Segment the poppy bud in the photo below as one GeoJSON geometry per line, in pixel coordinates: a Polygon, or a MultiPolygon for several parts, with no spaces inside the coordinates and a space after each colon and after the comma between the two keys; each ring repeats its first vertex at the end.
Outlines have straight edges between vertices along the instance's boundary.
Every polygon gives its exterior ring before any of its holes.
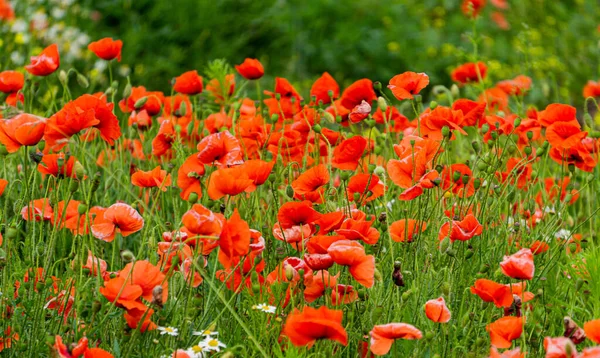
{"type": "Polygon", "coordinates": [[[77,75],[77,81],[80,86],[84,88],[88,88],[89,86],[89,82],[86,77],[79,73],[77,75]]]}
{"type": "Polygon", "coordinates": [[[39,164],[42,160],[43,158],[43,154],[44,153],[40,152],[34,148],[33,147],[29,153],[29,158],[34,162],[39,164]]]}
{"type": "Polygon", "coordinates": [[[449,138],[450,136],[450,130],[448,126],[443,126],[441,131],[442,135],[446,138],[449,138]]]}
{"type": "Polygon", "coordinates": [[[370,164],[369,163],[368,168],[369,173],[373,173],[375,171],[376,167],[376,165],[374,164],[370,164]]]}
{"type": "Polygon", "coordinates": [[[545,147],[544,149],[543,147],[539,149],[536,152],[536,157],[539,157],[537,158],[544,156],[546,153],[545,147]]]}
{"type": "Polygon", "coordinates": [[[315,124],[312,128],[315,133],[321,133],[322,127],[321,128],[320,124],[315,124]]]}
{"type": "Polygon", "coordinates": [[[195,204],[198,200],[198,194],[196,193],[190,193],[189,197],[188,198],[188,202],[192,204],[195,204]]]}
{"type": "Polygon", "coordinates": [[[347,181],[349,178],[350,177],[350,173],[346,171],[344,171],[340,173],[340,179],[343,181],[347,181]]]}
{"type": "Polygon", "coordinates": [[[151,303],[156,305],[162,308],[163,306],[163,297],[162,299],[163,291],[163,287],[160,285],[158,285],[153,288],[152,293],[152,299],[151,303]]]}
{"type": "Polygon", "coordinates": [[[78,161],[76,161],[73,166],[73,170],[78,180],[83,180],[85,176],[85,170],[82,164],[78,161]]]}
{"type": "Polygon", "coordinates": [[[412,291],[410,290],[408,290],[404,292],[401,297],[402,301],[405,301],[409,299],[412,293],[412,291]]]}
{"type": "Polygon", "coordinates": [[[343,120],[343,119],[340,115],[336,115],[335,119],[337,123],[341,123],[343,120]]]}
{"type": "Polygon", "coordinates": [[[425,340],[429,342],[430,341],[434,338],[435,334],[431,331],[427,331],[425,334],[425,340]]]}
{"type": "Polygon", "coordinates": [[[139,99],[135,102],[134,107],[135,109],[139,109],[143,107],[147,102],[149,97],[145,96],[139,99]]]}
{"type": "Polygon", "coordinates": [[[600,131],[590,131],[589,136],[592,138],[600,138],[600,131]]]}
{"type": "Polygon", "coordinates": [[[59,81],[64,85],[66,85],[68,80],[68,76],[67,74],[64,70],[60,70],[58,74],[59,81]]]}
{"type": "Polygon", "coordinates": [[[476,178],[473,183],[474,185],[474,189],[477,190],[480,188],[482,183],[480,178],[476,178]]]}
{"type": "Polygon", "coordinates": [[[0,144],[0,155],[3,156],[8,154],[8,152],[6,148],[3,144],[0,144]]]}
{"type": "Polygon", "coordinates": [[[461,172],[459,171],[455,171],[452,178],[454,182],[457,182],[460,178],[461,180],[461,172]]]}
{"type": "Polygon", "coordinates": [[[498,136],[498,132],[494,131],[495,132],[491,132],[491,136],[492,140],[495,140],[493,141],[497,140],[498,136]]]}
{"type": "Polygon", "coordinates": [[[481,146],[479,142],[478,141],[474,141],[470,144],[472,144],[472,147],[476,153],[479,153],[481,149],[481,146]]]}
{"type": "Polygon", "coordinates": [[[377,102],[378,106],[381,110],[382,112],[386,112],[386,111],[388,107],[387,101],[382,97],[381,96],[377,98],[377,102]]]}
{"type": "Polygon", "coordinates": [[[450,292],[450,284],[447,282],[443,282],[441,286],[441,291],[444,296],[449,296],[450,292]]]}
{"type": "Polygon", "coordinates": [[[568,169],[570,173],[574,173],[575,169],[575,165],[573,163],[569,163],[568,165],[568,169]]]}
{"type": "Polygon", "coordinates": [[[101,174],[100,172],[96,172],[92,181],[92,185],[91,190],[92,193],[96,191],[98,189],[100,182],[101,174]]]}
{"type": "Polygon", "coordinates": [[[87,211],[88,208],[87,205],[83,204],[79,204],[77,210],[79,215],[84,215],[87,211]]]}
{"type": "Polygon", "coordinates": [[[273,114],[270,116],[270,120],[273,124],[274,123],[278,122],[279,118],[279,115],[277,114],[273,114]]]}
{"type": "Polygon", "coordinates": [[[125,87],[124,86],[123,95],[124,98],[128,98],[131,94],[132,90],[132,87],[130,83],[127,83],[125,87]]]}
{"type": "Polygon", "coordinates": [[[464,174],[461,178],[461,180],[464,185],[468,184],[468,183],[470,179],[469,175],[468,174],[464,174]]]}
{"type": "Polygon", "coordinates": [[[354,193],[353,194],[353,201],[357,202],[360,201],[361,193],[356,192],[354,193]]]}
{"type": "Polygon", "coordinates": [[[524,148],[524,151],[527,156],[531,155],[532,151],[532,150],[531,146],[528,146],[524,148]]]}
{"type": "Polygon", "coordinates": [[[286,195],[291,198],[295,197],[294,196],[294,191],[292,187],[290,186],[292,185],[288,185],[286,188],[286,195]]]}
{"type": "Polygon", "coordinates": [[[584,125],[593,122],[592,116],[588,113],[585,113],[583,116],[583,123],[584,125]]]}
{"type": "Polygon", "coordinates": [[[69,191],[72,193],[74,193],[78,190],[79,186],[79,181],[77,180],[71,180],[71,182],[69,184],[69,191]]]}
{"type": "Polygon", "coordinates": [[[382,85],[380,81],[377,81],[373,82],[373,88],[377,91],[381,92],[382,89],[382,85]]]}
{"type": "Polygon", "coordinates": [[[294,270],[291,266],[287,265],[285,265],[284,272],[285,272],[285,276],[288,281],[291,281],[294,277],[294,270]]]}
{"type": "Polygon", "coordinates": [[[518,127],[521,123],[521,119],[520,118],[516,118],[514,122],[514,127],[518,127]]]}
{"type": "Polygon", "coordinates": [[[487,134],[487,133],[489,130],[489,126],[486,122],[481,128],[482,135],[483,134],[487,134]]]}
{"type": "Polygon", "coordinates": [[[500,195],[501,193],[501,187],[497,185],[495,185],[493,189],[493,190],[496,195],[500,195]]]}
{"type": "Polygon", "coordinates": [[[445,252],[448,256],[453,257],[457,256],[456,255],[456,251],[451,248],[450,248],[445,252]]]}
{"type": "Polygon", "coordinates": [[[401,271],[400,263],[401,262],[397,261],[394,264],[394,270],[392,276],[393,281],[396,286],[403,287],[405,286],[404,278],[401,271]]]}
{"type": "Polygon", "coordinates": [[[186,116],[187,112],[187,104],[185,102],[181,102],[180,106],[178,110],[178,113],[180,117],[182,117],[186,116]]]}
{"type": "Polygon", "coordinates": [[[324,119],[328,122],[332,124],[335,123],[336,119],[335,118],[331,113],[323,111],[322,114],[324,119]]]}
{"type": "Polygon", "coordinates": [[[465,255],[466,260],[467,259],[470,259],[474,254],[474,253],[473,249],[468,249],[465,255]]]}
{"type": "Polygon", "coordinates": [[[128,250],[125,250],[121,252],[121,256],[122,260],[126,263],[129,263],[135,260],[135,257],[132,252],[128,250]]]}
{"type": "Polygon", "coordinates": [[[460,96],[460,92],[459,87],[455,84],[453,84],[450,89],[450,92],[453,98],[459,98],[460,96]]]}
{"type": "Polygon", "coordinates": [[[379,282],[381,282],[383,279],[380,271],[376,268],[375,267],[374,274],[374,279],[379,282]]]}

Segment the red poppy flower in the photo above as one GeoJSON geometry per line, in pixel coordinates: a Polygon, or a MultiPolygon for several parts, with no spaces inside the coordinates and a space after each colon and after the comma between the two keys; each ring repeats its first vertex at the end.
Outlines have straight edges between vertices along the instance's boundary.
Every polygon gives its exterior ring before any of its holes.
{"type": "Polygon", "coordinates": [[[370,104],[363,100],[360,104],[354,107],[350,113],[349,112],[348,118],[351,123],[358,123],[360,122],[369,116],[371,111],[371,106],[370,104]]]}
{"type": "Polygon", "coordinates": [[[236,69],[241,76],[249,80],[253,80],[261,78],[264,74],[264,68],[262,64],[256,59],[246,58],[243,63],[239,65],[235,65],[236,69]]]}
{"type": "Polygon", "coordinates": [[[398,109],[392,106],[388,106],[385,113],[378,107],[372,118],[374,119],[376,123],[384,125],[384,130],[392,132],[402,132],[407,129],[414,126],[410,122],[407,117],[400,113],[398,109]]]}
{"type": "Polygon", "coordinates": [[[371,226],[374,221],[358,220],[351,218],[347,218],[342,224],[339,229],[336,230],[336,233],[345,237],[350,240],[360,240],[366,243],[366,244],[373,245],[377,243],[380,237],[379,231],[371,226]]]}
{"type": "Polygon", "coordinates": [[[210,80],[206,86],[206,90],[212,94],[215,99],[215,103],[219,104],[223,104],[226,97],[228,98],[234,94],[235,88],[235,78],[234,74],[227,74],[225,77],[223,86],[216,78],[210,80]]]}
{"type": "Polygon", "coordinates": [[[58,154],[49,154],[43,155],[42,160],[38,165],[37,169],[41,173],[47,175],[51,175],[55,177],[62,178],[68,177],[72,178],[76,178],[77,174],[74,170],[74,166],[78,162],[76,158],[72,156],[69,157],[67,161],[63,160],[65,155],[62,152],[58,154]]]}
{"type": "Polygon", "coordinates": [[[377,97],[374,91],[372,81],[369,79],[362,79],[355,82],[348,87],[344,90],[340,99],[340,104],[347,109],[351,109],[355,107],[364,101],[370,104],[373,101],[377,99],[377,97]]]}
{"type": "Polygon", "coordinates": [[[553,148],[562,149],[568,149],[582,142],[582,139],[586,137],[588,133],[584,131],[581,131],[580,125],[575,121],[571,121],[569,122],[556,122],[548,126],[546,130],[546,138],[553,148]]]}
{"type": "MultiPolygon", "coordinates": [[[[463,126],[464,116],[462,111],[457,111],[447,107],[439,106],[429,112],[425,112],[421,115],[420,122],[420,128],[422,135],[434,140],[442,140],[443,136],[442,131],[443,127],[447,127],[452,133],[456,130],[457,131],[464,135],[468,134],[461,128],[463,126]]],[[[454,139],[454,133],[451,138],[454,139]]]]}
{"type": "Polygon", "coordinates": [[[496,84],[496,87],[501,89],[509,95],[515,95],[517,96],[522,95],[526,92],[530,90],[532,82],[531,78],[523,75],[519,75],[513,79],[509,80],[500,81],[500,82],[496,84]]]}
{"type": "Polygon", "coordinates": [[[35,146],[43,137],[46,125],[46,119],[44,118],[29,114],[23,113],[9,119],[0,121],[0,143],[4,144],[8,152],[11,153],[18,151],[21,146],[35,146]]]}
{"type": "Polygon", "coordinates": [[[427,228],[427,224],[424,222],[419,222],[414,219],[402,219],[392,223],[389,228],[389,232],[391,237],[393,241],[398,242],[412,242],[414,238],[418,233],[422,232],[427,228]]]}
{"type": "Polygon", "coordinates": [[[51,74],[57,70],[60,64],[60,60],[59,56],[58,47],[56,44],[52,44],[44,49],[40,55],[31,57],[31,64],[24,67],[31,74],[35,76],[47,76],[51,74]]]}
{"type": "Polygon", "coordinates": [[[546,353],[545,357],[552,358],[574,358],[579,357],[577,354],[577,349],[575,345],[572,340],[566,337],[558,337],[554,338],[550,337],[545,337],[543,342],[546,353]]]}
{"type": "MultiPolygon", "coordinates": [[[[452,80],[461,84],[466,84],[470,82],[479,82],[480,77],[481,80],[485,79],[487,72],[487,66],[482,62],[478,62],[476,63],[466,63],[458,67],[452,71],[451,76],[452,80]]],[[[471,0],[466,0],[465,2],[473,1],[471,0]]]]}
{"type": "Polygon", "coordinates": [[[157,187],[163,191],[166,191],[171,184],[172,181],[170,173],[169,175],[166,170],[162,170],[160,166],[158,166],[151,171],[143,171],[137,170],[131,177],[131,181],[133,185],[143,188],[157,187]]]}
{"type": "Polygon", "coordinates": [[[348,340],[348,336],[342,324],[343,314],[342,310],[329,310],[326,306],[322,306],[317,309],[305,306],[302,311],[295,309],[288,317],[284,325],[282,332],[284,336],[288,337],[292,344],[296,346],[305,346],[312,347],[316,340],[327,339],[336,341],[343,345],[347,345],[348,340]]]}
{"type": "Polygon", "coordinates": [[[104,60],[108,61],[112,60],[116,58],[120,63],[121,59],[121,52],[123,44],[122,40],[114,40],[111,38],[104,38],[97,41],[93,42],[88,45],[88,49],[96,54],[100,58],[104,60]]]}
{"type": "Polygon", "coordinates": [[[350,285],[345,285],[339,284],[335,286],[334,285],[331,295],[332,304],[334,305],[349,304],[359,300],[358,291],[354,287],[350,285]]]}
{"type": "Polygon", "coordinates": [[[332,257],[328,254],[324,254],[315,253],[311,254],[304,254],[304,260],[309,267],[314,271],[325,270],[331,267],[334,263],[332,257]]]}
{"type": "Polygon", "coordinates": [[[390,323],[383,325],[376,325],[370,332],[370,351],[376,355],[386,355],[390,350],[393,344],[396,339],[417,340],[422,338],[422,332],[410,324],[402,323],[390,323]]]}
{"type": "Polygon", "coordinates": [[[543,111],[539,111],[537,115],[537,120],[542,126],[547,127],[557,122],[569,122],[575,125],[579,126],[576,116],[576,108],[572,106],[563,104],[554,103],[547,106],[543,111]]]}
{"type": "Polygon", "coordinates": [[[54,213],[52,208],[50,205],[50,200],[46,198],[33,200],[26,206],[22,208],[21,213],[22,218],[26,221],[30,221],[32,220],[39,221],[43,220],[46,221],[50,221],[53,217],[54,213]]]}
{"type": "Polygon", "coordinates": [[[307,170],[296,178],[291,184],[297,199],[309,200],[314,203],[322,203],[324,198],[324,193],[325,187],[328,183],[329,185],[330,177],[329,171],[326,165],[321,164],[307,170]]]}
{"type": "Polygon", "coordinates": [[[484,302],[492,302],[498,307],[510,307],[513,301],[513,298],[511,290],[508,286],[500,284],[490,280],[484,279],[478,279],[470,289],[471,293],[478,295],[484,302]]]}
{"type": "Polygon", "coordinates": [[[99,130],[101,138],[110,145],[114,145],[115,140],[121,136],[121,131],[117,117],[113,112],[113,103],[107,103],[105,98],[101,98],[86,94],[68,103],[58,112],[49,118],[47,122],[44,137],[49,147],[54,150],[58,150],[66,145],[70,137],[88,128],[94,127],[99,130]]]}
{"type": "Polygon", "coordinates": [[[246,192],[251,192],[255,190],[259,186],[266,182],[275,164],[275,161],[268,162],[258,159],[245,161],[241,166],[241,169],[248,175],[249,179],[253,181],[253,184],[249,186],[246,190],[246,192]]]}
{"type": "Polygon", "coordinates": [[[118,229],[123,238],[141,230],[144,225],[144,221],[142,217],[135,209],[128,205],[123,203],[116,203],[107,208],[103,215],[97,215],[92,226],[91,225],[92,234],[99,239],[108,242],[112,242],[118,229]]]}
{"type": "Polygon", "coordinates": [[[205,168],[203,163],[199,161],[197,154],[193,154],[187,158],[179,169],[177,176],[177,186],[182,190],[180,194],[181,198],[187,201],[191,193],[196,193],[201,199],[202,193],[201,179],[205,172],[205,168]]]}
{"type": "Polygon", "coordinates": [[[166,277],[158,267],[145,260],[141,260],[127,264],[119,273],[118,277],[125,279],[129,283],[140,287],[142,291],[141,295],[146,301],[151,302],[153,301],[155,288],[158,286],[162,286],[162,303],[166,302],[168,297],[168,283],[166,277]]]}
{"type": "Polygon", "coordinates": [[[447,323],[451,318],[451,313],[447,307],[445,301],[443,297],[439,297],[439,298],[432,300],[427,301],[424,308],[427,317],[434,322],[441,323],[447,323]]]}
{"type": "MultiPolygon", "coordinates": [[[[593,81],[589,80],[583,89],[583,95],[585,98],[590,97],[597,98],[595,97],[600,97],[600,81],[596,82],[597,81],[593,81]]],[[[1,83],[1,78],[0,80],[1,83]]],[[[1,73],[0,76],[1,77],[1,73]]]]}
{"type": "Polygon", "coordinates": [[[203,79],[196,70],[192,70],[184,73],[178,77],[175,78],[175,82],[173,86],[173,90],[179,93],[190,95],[195,95],[201,93],[203,90],[203,79]]]}
{"type": "Polygon", "coordinates": [[[155,310],[145,306],[141,309],[136,308],[128,310],[124,315],[124,317],[127,323],[129,328],[134,329],[138,329],[143,332],[156,329],[157,325],[151,321],[151,317],[155,310]]]}
{"type": "Polygon", "coordinates": [[[348,197],[350,201],[355,201],[354,195],[359,194],[359,199],[357,200],[357,204],[363,204],[374,200],[382,196],[383,196],[385,187],[383,183],[377,175],[373,174],[357,174],[350,178],[347,188],[348,197]]]}
{"type": "Polygon", "coordinates": [[[332,98],[337,99],[340,94],[340,89],[338,84],[332,76],[328,72],[324,72],[321,77],[316,80],[313,84],[310,91],[310,96],[315,99],[315,104],[327,104],[331,103],[332,98]],[[330,91],[331,91],[332,96],[329,95],[330,91]]]}
{"type": "Polygon", "coordinates": [[[130,95],[119,102],[120,109],[125,113],[129,113],[135,110],[146,110],[149,115],[153,116],[161,112],[165,97],[163,93],[157,91],[151,92],[147,91],[145,87],[141,86],[133,87],[130,95]],[[136,104],[140,100],[145,98],[145,103],[140,107],[136,109],[136,104]]]}
{"type": "Polygon", "coordinates": [[[24,84],[24,76],[22,73],[14,71],[4,71],[0,73],[0,92],[8,94],[17,92],[23,88],[24,84]]]}
{"type": "Polygon", "coordinates": [[[595,346],[597,347],[591,347],[583,349],[582,351],[577,358],[595,358],[600,357],[600,346],[595,346]]]}
{"type": "MultiPolygon", "coordinates": [[[[219,244],[215,241],[220,235],[223,227],[225,223],[225,219],[222,215],[214,213],[205,207],[199,204],[194,204],[191,209],[186,212],[181,219],[185,230],[191,234],[206,237],[212,237],[215,239],[201,239],[203,244],[203,249],[208,252],[206,255],[219,244]]],[[[196,240],[186,240],[187,243],[191,245],[197,245],[196,240]]]]}
{"type": "MultiPolygon", "coordinates": [[[[7,20],[11,20],[15,18],[14,10],[13,9],[10,2],[9,2],[5,0],[0,0],[0,19],[7,20]]],[[[8,329],[9,333],[7,336],[10,334],[10,329],[8,329]]],[[[17,338],[16,340],[18,340],[18,334],[16,334],[17,338]]]]}
{"type": "Polygon", "coordinates": [[[0,197],[3,194],[6,187],[8,185],[8,181],[4,179],[0,179],[0,197]]]}
{"type": "Polygon", "coordinates": [[[363,154],[367,146],[367,140],[359,135],[357,135],[349,139],[342,141],[339,145],[335,147],[333,154],[332,167],[344,170],[355,170],[358,166],[359,161],[363,154]]]}
{"type": "Polygon", "coordinates": [[[337,275],[335,276],[330,275],[328,271],[315,271],[305,276],[305,283],[306,287],[303,292],[305,300],[309,303],[313,302],[324,295],[326,288],[334,289],[337,284],[337,275]]]}
{"type": "Polygon", "coordinates": [[[238,167],[226,168],[221,168],[212,172],[208,183],[208,195],[213,200],[217,200],[227,195],[234,196],[246,191],[254,182],[249,177],[242,166],[236,166],[238,167]]]}
{"type": "Polygon", "coordinates": [[[446,222],[441,226],[440,231],[438,236],[439,240],[443,240],[444,238],[449,237],[452,242],[457,240],[462,241],[467,241],[473,238],[473,237],[481,235],[483,231],[483,227],[474,215],[468,214],[462,221],[454,220],[451,222],[446,222]]]}
{"type": "Polygon", "coordinates": [[[220,235],[219,242],[220,249],[227,257],[231,258],[236,256],[239,257],[248,255],[251,238],[250,230],[247,222],[241,219],[236,207],[233,214],[226,222],[220,235]]]}
{"type": "Polygon", "coordinates": [[[512,184],[515,184],[514,176],[517,176],[516,185],[519,189],[523,189],[531,184],[531,178],[533,170],[531,163],[525,164],[526,162],[521,160],[520,158],[510,158],[507,162],[507,168],[505,172],[496,172],[496,175],[503,184],[508,181],[512,184]]]}
{"type": "Polygon", "coordinates": [[[533,255],[530,249],[522,249],[515,254],[508,256],[504,256],[504,260],[500,264],[501,269],[504,274],[509,277],[522,280],[529,280],[533,278],[535,270],[533,255]]]}
{"type": "Polygon", "coordinates": [[[505,316],[486,326],[486,330],[489,332],[492,346],[499,348],[510,348],[513,340],[518,339],[521,335],[523,331],[523,325],[524,321],[522,317],[505,316]]]}
{"type": "Polygon", "coordinates": [[[375,260],[374,256],[365,254],[364,247],[356,241],[346,240],[340,240],[332,243],[327,250],[328,253],[336,264],[349,267],[349,272],[354,278],[358,282],[362,285],[368,288],[372,287],[374,284],[375,260]]]}
{"type": "Polygon", "coordinates": [[[156,136],[152,141],[152,155],[158,157],[167,156],[168,158],[171,154],[172,143],[175,141],[176,137],[175,129],[172,121],[168,120],[164,120],[160,125],[160,127],[156,136]]]}
{"type": "Polygon", "coordinates": [[[597,163],[596,161],[587,148],[580,142],[573,146],[573,147],[561,149],[552,147],[549,152],[549,156],[556,162],[565,166],[571,164],[583,171],[589,172],[593,171],[597,163]]]}
{"type": "Polygon", "coordinates": [[[597,319],[586,322],[584,325],[584,330],[587,337],[588,338],[597,344],[600,344],[600,319],[597,319]]]}
{"type": "Polygon", "coordinates": [[[300,202],[290,202],[283,204],[280,208],[277,216],[278,222],[283,229],[287,229],[295,226],[315,223],[315,222],[323,215],[313,209],[311,201],[304,201],[300,202]]]}
{"type": "Polygon", "coordinates": [[[441,187],[445,190],[451,190],[452,193],[460,197],[471,197],[475,193],[474,184],[474,180],[472,171],[466,164],[454,164],[444,167],[441,176],[441,187]],[[462,181],[465,176],[469,179],[466,184],[462,181]]]}
{"type": "Polygon", "coordinates": [[[478,15],[485,6],[486,2],[486,0],[463,0],[461,7],[462,13],[471,18],[474,18],[478,16],[478,15]]]}
{"type": "Polygon", "coordinates": [[[243,164],[242,149],[237,138],[227,131],[216,133],[203,138],[201,142],[197,146],[198,152],[198,159],[205,164],[227,167],[243,164]]]}
{"type": "Polygon", "coordinates": [[[113,303],[119,307],[125,308],[129,310],[135,308],[144,308],[145,306],[139,299],[143,294],[143,290],[141,286],[134,284],[132,278],[124,277],[119,275],[109,280],[105,281],[103,287],[100,287],[99,291],[109,302],[113,303]]]}
{"type": "Polygon", "coordinates": [[[417,73],[408,71],[398,75],[394,76],[390,81],[388,87],[392,92],[395,97],[399,100],[408,99],[413,99],[413,95],[417,94],[429,84],[429,78],[427,74],[423,73],[417,73]]]}
{"type": "Polygon", "coordinates": [[[486,103],[482,102],[473,101],[468,99],[457,99],[452,105],[452,110],[458,110],[462,111],[463,115],[463,120],[462,125],[467,126],[477,126],[484,118],[486,103]]]}

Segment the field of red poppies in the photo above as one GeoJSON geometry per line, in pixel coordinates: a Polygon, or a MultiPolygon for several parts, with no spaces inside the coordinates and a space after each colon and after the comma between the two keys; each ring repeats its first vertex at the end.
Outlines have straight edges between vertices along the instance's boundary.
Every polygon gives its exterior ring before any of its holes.
{"type": "MultiPolygon", "coordinates": [[[[343,87],[326,71],[303,91],[279,74],[267,82],[268,67],[252,57],[233,66],[223,60],[212,60],[203,71],[183,68],[174,77],[168,92],[155,91],[114,71],[129,44],[108,37],[86,43],[87,51],[104,63],[109,85],[102,87],[86,74],[60,62],[65,49],[54,43],[36,51],[26,66],[0,69],[0,353],[2,357],[377,357],[528,357],[581,358],[600,357],[600,199],[600,121],[597,116],[600,82],[581,83],[584,107],[549,99],[541,106],[532,104],[527,96],[537,84],[525,72],[497,82],[489,79],[492,68],[478,57],[476,33],[470,61],[453,65],[451,87],[431,83],[427,73],[400,69],[395,77],[379,81],[363,78],[343,87]]],[[[466,21],[475,21],[483,1],[465,0],[462,8],[466,21]]],[[[0,18],[11,18],[11,5],[0,0],[0,18]]]]}

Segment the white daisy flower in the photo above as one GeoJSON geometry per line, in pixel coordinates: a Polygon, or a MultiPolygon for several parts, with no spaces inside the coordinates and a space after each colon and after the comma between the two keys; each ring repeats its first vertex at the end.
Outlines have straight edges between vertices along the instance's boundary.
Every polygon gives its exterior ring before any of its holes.
{"type": "Polygon", "coordinates": [[[204,348],[204,351],[211,351],[220,352],[221,348],[226,348],[226,345],[218,340],[218,339],[210,337],[208,337],[203,341],[201,341],[198,345],[204,348]]]}
{"type": "Polygon", "coordinates": [[[171,336],[178,336],[178,329],[173,327],[164,327],[160,326],[156,328],[160,331],[161,336],[167,334],[171,336]]]}
{"type": "Polygon", "coordinates": [[[204,358],[205,356],[204,354],[205,348],[201,346],[198,344],[199,345],[195,345],[189,348],[185,351],[191,358],[204,358]]]}
{"type": "Polygon", "coordinates": [[[277,307],[268,305],[265,303],[260,303],[262,304],[255,305],[252,307],[253,309],[262,311],[266,313],[270,313],[273,314],[276,312],[276,308],[277,307]]]}
{"type": "Polygon", "coordinates": [[[555,237],[558,239],[565,239],[565,240],[571,237],[572,235],[572,234],[569,230],[565,229],[561,229],[555,233],[555,237]]]}
{"type": "Polygon", "coordinates": [[[194,331],[192,334],[196,336],[202,336],[207,337],[218,336],[218,332],[217,331],[213,331],[209,329],[205,329],[207,330],[199,331],[194,331]]]}

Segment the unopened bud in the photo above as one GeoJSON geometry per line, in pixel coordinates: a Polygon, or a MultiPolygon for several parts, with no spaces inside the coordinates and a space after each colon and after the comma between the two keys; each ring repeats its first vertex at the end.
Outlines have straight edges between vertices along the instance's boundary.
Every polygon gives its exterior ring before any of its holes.
{"type": "Polygon", "coordinates": [[[379,96],[381,97],[378,97],[377,102],[378,106],[381,110],[381,111],[385,113],[388,107],[387,101],[383,97],[379,96]]]}
{"type": "Polygon", "coordinates": [[[66,72],[64,70],[60,70],[58,76],[59,80],[62,84],[66,85],[68,80],[68,76],[66,72]]]}
{"type": "Polygon", "coordinates": [[[85,76],[79,73],[77,75],[77,81],[81,87],[86,88],[90,87],[89,86],[89,82],[85,76]]]}
{"type": "Polygon", "coordinates": [[[133,253],[132,252],[128,250],[125,250],[121,252],[121,256],[122,260],[126,263],[129,263],[135,260],[135,257],[133,253]]]}
{"type": "Polygon", "coordinates": [[[79,181],[77,180],[71,180],[69,184],[69,190],[71,193],[75,193],[78,190],[79,186],[79,181]]]}
{"type": "Polygon", "coordinates": [[[78,180],[83,180],[85,176],[85,170],[82,164],[78,161],[76,161],[73,166],[73,170],[78,180]]]}
{"type": "Polygon", "coordinates": [[[198,200],[198,194],[194,192],[192,194],[191,192],[188,198],[188,202],[192,204],[195,204],[198,200]]]}
{"type": "Polygon", "coordinates": [[[286,194],[289,198],[293,198],[294,196],[294,190],[291,185],[288,185],[286,188],[286,194]]]}
{"type": "Polygon", "coordinates": [[[84,215],[87,211],[88,208],[87,205],[83,204],[79,204],[77,210],[79,215],[84,215]]]}
{"type": "Polygon", "coordinates": [[[437,108],[438,104],[436,101],[431,101],[429,105],[430,109],[433,110],[436,108],[437,108]]]}
{"type": "Polygon", "coordinates": [[[152,293],[152,299],[151,303],[156,305],[162,308],[164,303],[163,300],[163,287],[160,285],[158,285],[153,288],[152,293]]]}
{"type": "Polygon", "coordinates": [[[134,107],[135,109],[139,109],[143,107],[147,102],[149,97],[145,96],[139,99],[135,102],[134,107]]]}
{"type": "Polygon", "coordinates": [[[312,128],[315,133],[321,133],[322,128],[320,124],[315,124],[312,128]]]}
{"type": "Polygon", "coordinates": [[[450,136],[450,130],[448,126],[443,126],[441,131],[442,135],[446,138],[449,138],[450,136]]]}
{"type": "Polygon", "coordinates": [[[486,122],[481,128],[481,130],[482,134],[486,134],[489,130],[489,126],[486,122]]]}
{"type": "Polygon", "coordinates": [[[128,98],[131,94],[132,90],[132,87],[130,83],[126,83],[128,84],[124,87],[123,93],[123,96],[124,98],[128,98]]]}

